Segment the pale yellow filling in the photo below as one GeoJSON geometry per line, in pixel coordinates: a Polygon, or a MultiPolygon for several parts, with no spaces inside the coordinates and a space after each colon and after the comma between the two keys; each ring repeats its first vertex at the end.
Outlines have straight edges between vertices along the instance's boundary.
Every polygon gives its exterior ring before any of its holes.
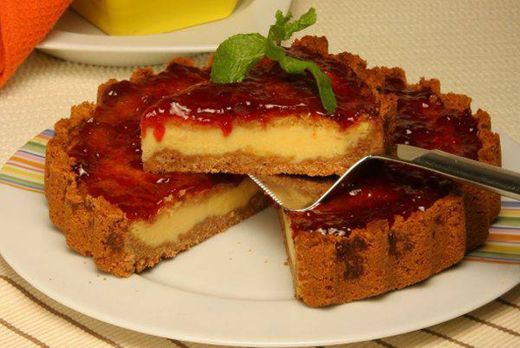
{"type": "Polygon", "coordinates": [[[224,215],[234,210],[247,205],[249,201],[258,191],[257,186],[249,180],[244,180],[240,185],[211,195],[207,198],[200,201],[194,202],[186,201],[177,206],[175,205],[161,210],[153,222],[143,221],[137,221],[132,224],[130,228],[130,233],[146,244],[151,247],[156,247],[164,243],[177,241],[181,235],[189,231],[199,223],[210,217],[224,215]]]}
{"type": "Polygon", "coordinates": [[[150,158],[154,153],[165,149],[177,151],[186,156],[205,155],[221,155],[238,151],[254,154],[258,156],[278,156],[285,157],[288,161],[299,162],[309,159],[322,158],[331,158],[342,155],[356,148],[359,143],[370,135],[373,125],[369,122],[361,122],[344,130],[338,127],[301,124],[296,123],[289,126],[251,126],[247,127],[239,126],[234,126],[232,131],[228,136],[224,136],[220,128],[208,127],[180,127],[172,123],[166,124],[164,136],[161,141],[157,141],[153,134],[153,128],[147,128],[145,135],[142,140],[142,156],[144,161],[150,158]]]}
{"type": "Polygon", "coordinates": [[[291,263],[291,264],[295,269],[296,267],[295,250],[293,237],[292,234],[292,230],[289,219],[285,213],[282,213],[283,223],[288,252],[291,263]]]}

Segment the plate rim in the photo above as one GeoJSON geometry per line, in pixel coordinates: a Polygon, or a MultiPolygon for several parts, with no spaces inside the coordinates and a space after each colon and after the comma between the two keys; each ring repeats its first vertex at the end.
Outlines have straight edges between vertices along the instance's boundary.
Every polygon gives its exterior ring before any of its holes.
{"type": "MultiPolygon", "coordinates": [[[[175,37],[176,31],[154,34],[144,35],[122,36],[98,35],[72,32],[56,29],[49,33],[47,37],[36,46],[37,49],[48,51],[57,51],[88,52],[92,51],[112,53],[120,52],[137,53],[191,53],[214,52],[218,46],[218,43],[212,44],[194,44],[190,45],[186,44],[155,44],[151,45],[141,44],[136,45],[135,41],[141,39],[152,38],[159,38],[169,36],[175,37]],[[93,40],[96,43],[81,43],[85,39],[93,40]]],[[[250,0],[251,4],[245,9],[246,16],[250,16],[253,11],[253,5],[269,8],[274,7],[281,9],[285,12],[289,10],[292,0],[272,0],[268,2],[264,0],[250,0]]],[[[220,20],[186,28],[184,29],[201,28],[206,24],[217,23],[224,23],[229,17],[220,20]]]]}
{"type": "MultiPolygon", "coordinates": [[[[443,317],[438,317],[429,324],[426,325],[413,323],[404,329],[386,329],[382,335],[366,335],[366,337],[358,337],[352,340],[348,339],[334,339],[314,341],[294,341],[289,343],[284,341],[277,341],[271,342],[236,340],[232,338],[224,339],[203,339],[196,337],[177,335],[174,337],[170,335],[166,336],[162,334],[160,330],[149,330],[142,327],[138,329],[137,324],[130,321],[125,322],[109,317],[108,319],[104,318],[95,311],[82,306],[71,299],[63,298],[52,290],[35,284],[29,281],[31,278],[11,264],[2,252],[0,254],[6,262],[19,276],[25,280],[33,287],[53,300],[77,312],[105,323],[140,333],[162,338],[169,338],[193,343],[213,345],[238,347],[242,346],[265,347],[300,347],[323,346],[346,344],[370,341],[370,340],[381,339],[408,333],[443,323],[456,318],[479,308],[487,304],[511,290],[520,284],[519,282],[506,285],[499,291],[484,298],[480,301],[474,303],[457,311],[448,313],[443,317]]],[[[141,277],[139,278],[149,281],[147,278],[141,277]]],[[[394,290],[399,291],[404,289],[394,290]]]]}

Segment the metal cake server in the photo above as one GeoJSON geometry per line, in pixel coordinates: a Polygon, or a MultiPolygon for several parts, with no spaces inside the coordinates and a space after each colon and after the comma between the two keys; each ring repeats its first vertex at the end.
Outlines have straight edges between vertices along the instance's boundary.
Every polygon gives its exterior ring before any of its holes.
{"type": "Polygon", "coordinates": [[[437,173],[461,182],[469,183],[520,201],[520,173],[515,172],[437,150],[427,150],[413,146],[399,144],[397,148],[397,156],[381,155],[369,155],[360,159],[330,185],[324,184],[322,179],[309,178],[304,180],[321,180],[320,185],[325,189],[309,190],[302,192],[298,181],[303,179],[299,177],[284,175],[280,182],[280,176],[262,176],[248,175],[251,179],[261,187],[271,198],[288,211],[304,212],[313,209],[332,193],[343,181],[347,181],[354,172],[371,161],[379,161],[403,164],[437,173]]]}

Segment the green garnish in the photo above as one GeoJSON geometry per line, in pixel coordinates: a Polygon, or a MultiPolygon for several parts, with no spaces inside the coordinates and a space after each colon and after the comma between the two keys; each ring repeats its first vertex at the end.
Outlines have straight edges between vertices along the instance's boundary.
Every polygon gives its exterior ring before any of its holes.
{"type": "Polygon", "coordinates": [[[216,83],[233,83],[242,81],[250,69],[264,56],[278,62],[283,70],[291,74],[302,74],[306,71],[310,72],[316,81],[322,104],[327,113],[334,113],[337,105],[336,100],[329,77],[312,61],[295,58],[287,55],[285,49],[279,45],[284,40],[288,40],[295,32],[305,29],[316,22],[316,13],[314,8],[310,8],[306,13],[293,22],[289,22],[292,16],[289,12],[285,17],[281,11],[276,11],[276,22],[270,28],[267,38],[257,33],[245,34],[238,34],[230,37],[221,43],[216,51],[211,72],[211,80],[216,83]]]}

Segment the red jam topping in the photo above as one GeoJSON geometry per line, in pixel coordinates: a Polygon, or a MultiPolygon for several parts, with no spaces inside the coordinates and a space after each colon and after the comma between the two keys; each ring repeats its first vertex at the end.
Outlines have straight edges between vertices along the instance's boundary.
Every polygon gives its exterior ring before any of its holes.
{"type": "MultiPolygon", "coordinates": [[[[310,212],[302,213],[290,213],[293,230],[297,233],[301,231],[313,231],[325,234],[348,235],[353,229],[365,227],[368,222],[383,219],[392,224],[396,216],[409,217],[413,212],[426,210],[438,199],[448,194],[453,187],[448,180],[419,170],[413,170],[380,164],[365,168],[358,177],[342,187],[326,202],[310,212]]],[[[477,121],[471,114],[471,109],[458,110],[447,108],[439,97],[429,87],[418,90],[408,89],[404,81],[397,79],[388,79],[385,84],[384,93],[392,93],[398,96],[398,109],[395,142],[431,149],[437,149],[478,160],[478,152],[482,145],[478,133],[477,121]]]]}
{"type": "Polygon", "coordinates": [[[95,197],[102,196],[109,202],[118,206],[126,215],[128,219],[151,219],[164,204],[166,200],[176,199],[186,194],[198,193],[208,189],[220,182],[228,182],[237,183],[240,179],[234,176],[224,175],[189,174],[173,173],[165,175],[156,175],[144,172],[141,161],[140,118],[143,110],[163,97],[177,93],[193,85],[207,80],[207,73],[200,70],[173,63],[164,72],[138,83],[123,81],[110,85],[100,97],[93,117],[82,123],[79,127],[78,142],[69,150],[69,154],[77,160],[73,168],[77,174],[81,189],[86,189],[89,194],[95,197]]]}
{"type": "Polygon", "coordinates": [[[328,200],[311,211],[303,213],[290,213],[292,228],[296,234],[303,231],[348,236],[353,229],[366,227],[367,222],[378,220],[386,220],[392,225],[396,216],[401,216],[406,219],[413,213],[417,211],[423,211],[431,207],[436,200],[448,194],[452,188],[450,181],[421,170],[412,170],[395,165],[388,166],[378,162],[372,162],[355,172],[355,177],[342,185],[328,200]]]}
{"type": "Polygon", "coordinates": [[[315,61],[330,78],[337,100],[338,106],[334,114],[327,115],[322,106],[315,81],[310,74],[295,75],[284,72],[277,64],[265,58],[253,68],[242,82],[233,84],[215,84],[210,82],[198,85],[181,94],[165,98],[145,112],[142,124],[143,135],[147,127],[152,127],[157,141],[161,140],[165,122],[171,121],[187,122],[221,128],[224,135],[229,135],[235,121],[246,122],[253,120],[265,123],[274,117],[281,117],[287,115],[309,115],[315,117],[329,117],[345,128],[355,123],[362,113],[374,118],[378,112],[374,95],[349,67],[341,61],[299,49],[292,49],[288,52],[294,56],[315,61]]]}
{"type": "Polygon", "coordinates": [[[398,112],[395,139],[395,143],[407,144],[429,149],[437,149],[473,159],[478,159],[478,152],[482,145],[478,133],[477,119],[473,117],[469,108],[462,110],[451,109],[447,108],[439,97],[429,88],[423,88],[419,90],[407,89],[403,81],[395,79],[388,79],[385,92],[397,94],[398,98],[398,112]]]}

